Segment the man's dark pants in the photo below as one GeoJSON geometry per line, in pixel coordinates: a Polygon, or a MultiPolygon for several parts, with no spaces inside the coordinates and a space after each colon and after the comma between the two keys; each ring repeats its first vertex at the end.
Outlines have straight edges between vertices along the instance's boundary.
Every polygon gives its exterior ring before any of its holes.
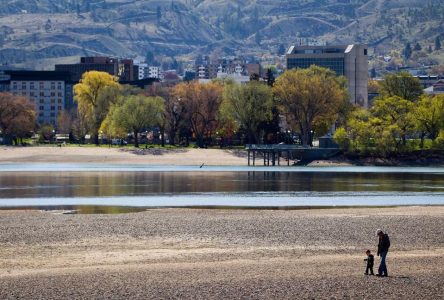
{"type": "Polygon", "coordinates": [[[388,252],[386,251],[381,253],[380,254],[380,264],[378,270],[378,274],[382,276],[388,276],[388,274],[386,264],[386,257],[388,252]]]}

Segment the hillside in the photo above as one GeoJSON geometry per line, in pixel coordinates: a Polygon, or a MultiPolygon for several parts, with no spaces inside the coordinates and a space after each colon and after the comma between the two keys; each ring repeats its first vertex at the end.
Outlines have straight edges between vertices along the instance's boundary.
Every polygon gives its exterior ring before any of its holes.
{"type": "Polygon", "coordinates": [[[438,51],[427,51],[439,34],[444,41],[444,0],[302,0],[298,1],[288,0],[275,1],[269,0],[178,0],[174,1],[150,0],[1,0],[5,5],[0,6],[0,63],[4,64],[42,68],[50,68],[54,61],[72,62],[82,55],[109,55],[127,57],[144,57],[149,50],[159,57],[166,57],[202,54],[209,54],[214,51],[224,54],[244,54],[277,53],[279,46],[287,47],[298,37],[320,38],[330,43],[344,43],[359,42],[368,44],[376,51],[375,56],[395,52],[400,53],[409,41],[412,45],[419,43],[421,47],[411,58],[410,64],[441,64],[444,56],[438,51]]]}

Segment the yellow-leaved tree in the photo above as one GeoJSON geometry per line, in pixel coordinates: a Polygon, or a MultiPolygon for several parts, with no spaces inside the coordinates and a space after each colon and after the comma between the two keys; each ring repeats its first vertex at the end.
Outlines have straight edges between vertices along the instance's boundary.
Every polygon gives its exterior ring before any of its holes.
{"type": "Polygon", "coordinates": [[[343,107],[348,104],[348,93],[346,87],[346,81],[344,77],[338,76],[332,70],[312,65],[309,69],[293,69],[287,71],[277,79],[273,87],[273,91],[278,100],[281,113],[286,116],[287,122],[300,136],[303,146],[311,144],[313,135],[312,134],[316,126],[326,128],[326,124],[332,125],[336,120],[343,107]]]}
{"type": "Polygon", "coordinates": [[[108,112],[111,105],[116,102],[119,96],[120,85],[117,81],[117,77],[111,75],[105,72],[91,71],[83,74],[80,82],[74,86],[75,97],[74,98],[78,105],[79,116],[84,120],[84,124],[87,126],[93,137],[96,145],[99,145],[99,129],[108,112]]]}

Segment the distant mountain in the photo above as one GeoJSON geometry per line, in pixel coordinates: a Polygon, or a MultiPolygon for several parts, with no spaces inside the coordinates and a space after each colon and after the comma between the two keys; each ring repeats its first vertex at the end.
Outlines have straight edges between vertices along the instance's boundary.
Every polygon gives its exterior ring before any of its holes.
{"type": "Polygon", "coordinates": [[[407,43],[420,44],[422,50],[412,56],[414,63],[430,64],[443,63],[443,54],[433,50],[435,38],[440,35],[444,41],[444,0],[299,0],[179,0],[175,1],[155,0],[3,0],[0,9],[0,64],[4,64],[49,69],[56,62],[72,62],[84,55],[108,55],[124,57],[145,57],[149,51],[158,56],[191,56],[211,53],[252,55],[262,53],[277,53],[279,48],[286,47],[299,37],[317,38],[332,43],[367,43],[379,54],[389,53],[391,49],[401,51],[407,43]],[[432,54],[427,51],[432,45],[432,54]]]}

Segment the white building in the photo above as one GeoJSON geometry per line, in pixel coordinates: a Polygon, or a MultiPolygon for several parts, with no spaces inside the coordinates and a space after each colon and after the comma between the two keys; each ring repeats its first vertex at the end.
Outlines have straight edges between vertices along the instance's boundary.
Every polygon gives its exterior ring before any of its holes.
{"type": "Polygon", "coordinates": [[[160,68],[155,66],[149,66],[148,64],[144,63],[138,63],[138,78],[139,80],[149,78],[155,78],[159,79],[160,77],[160,68]]]}

